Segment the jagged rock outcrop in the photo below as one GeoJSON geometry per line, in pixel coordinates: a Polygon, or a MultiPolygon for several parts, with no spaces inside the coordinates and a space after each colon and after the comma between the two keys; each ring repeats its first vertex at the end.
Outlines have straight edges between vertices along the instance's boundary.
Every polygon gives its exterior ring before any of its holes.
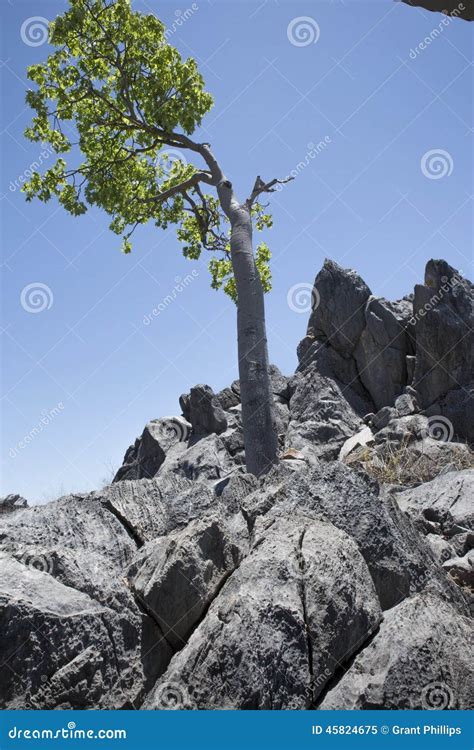
{"type": "Polygon", "coordinates": [[[441,414],[453,424],[455,432],[474,442],[474,286],[444,261],[432,260],[426,265],[425,284],[415,286],[413,314],[415,320],[416,350],[416,362],[413,385],[417,392],[420,405],[426,410],[430,406],[429,414],[441,414]]]}
{"type": "Polygon", "coordinates": [[[300,371],[305,375],[312,367],[339,385],[346,400],[363,416],[355,401],[356,395],[365,399],[366,413],[375,414],[374,425],[379,428],[386,426],[391,419],[420,411],[428,417],[442,417],[450,422],[454,436],[472,442],[474,438],[474,286],[443,260],[430,260],[426,267],[424,284],[415,286],[415,293],[395,302],[374,297],[365,283],[354,271],[342,268],[334,261],[326,260],[315,281],[312,297],[313,307],[306,336],[299,346],[300,371]],[[386,408],[398,407],[391,414],[386,408]]]}
{"type": "Polygon", "coordinates": [[[17,494],[10,494],[1,498],[0,499],[0,513],[7,513],[12,512],[26,508],[28,504],[27,500],[23,497],[17,494]]]}
{"type": "Polygon", "coordinates": [[[428,263],[424,286],[397,303],[375,298],[359,276],[327,260],[316,280],[309,331],[299,346],[299,368],[291,378],[272,366],[271,375],[281,453],[279,465],[262,479],[245,474],[239,381],[216,393],[207,385],[198,385],[179,398],[183,416],[153,419],[128,451],[113,484],[94,493],[72,495],[42,506],[28,507],[20,496],[7,496],[0,505],[0,643],[11,668],[0,673],[0,708],[292,709],[337,708],[421,708],[429,700],[440,700],[439,682],[449,698],[444,708],[468,708],[467,612],[473,577],[472,450],[458,439],[471,435],[466,395],[473,365],[460,328],[469,323],[473,288],[465,279],[448,290],[419,325],[416,309],[452,269],[438,260],[428,263]],[[451,369],[448,376],[421,347],[427,346],[451,369]],[[454,352],[446,349],[445,337],[451,336],[454,352]]]}

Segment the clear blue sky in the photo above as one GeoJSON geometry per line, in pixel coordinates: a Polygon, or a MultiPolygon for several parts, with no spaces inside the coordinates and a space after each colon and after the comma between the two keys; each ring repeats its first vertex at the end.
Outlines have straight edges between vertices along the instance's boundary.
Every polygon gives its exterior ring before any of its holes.
{"type": "MultiPolygon", "coordinates": [[[[216,103],[199,137],[211,143],[242,198],[247,197],[257,173],[266,178],[285,175],[307,159],[309,143],[327,142],[290,185],[271,199],[275,225],[267,239],[273,251],[274,290],[266,297],[270,358],[287,374],[295,369],[297,344],[305,332],[308,315],[293,311],[286,298],[293,285],[311,283],[326,256],[358,270],[375,294],[398,299],[420,280],[429,257],[443,257],[469,276],[472,259],[472,25],[455,19],[443,26],[443,16],[383,0],[230,2],[199,0],[179,28],[175,20],[193,4],[135,0],[134,8],[156,13],[174,32],[170,39],[184,55],[196,56],[216,103]],[[290,42],[292,19],[309,16],[315,43],[293,31],[298,45],[290,42]],[[433,150],[446,152],[436,164],[426,157],[425,175],[420,165],[424,155],[433,150]],[[430,45],[416,53],[422,39],[442,26],[430,45]]],[[[3,461],[1,493],[18,492],[37,503],[66,492],[93,489],[121,462],[125,450],[151,418],[179,413],[178,396],[198,381],[219,389],[237,377],[234,306],[225,296],[210,289],[206,262],[186,262],[171,230],[166,234],[150,226],[136,234],[133,255],[121,255],[117,238],[108,231],[108,217],[95,210],[76,220],[52,204],[27,204],[15,184],[40,154],[40,146],[25,141],[22,134],[30,119],[24,100],[27,65],[44,59],[49,49],[28,20],[37,15],[51,20],[67,6],[62,0],[2,0],[2,154],[1,187],[3,274],[3,461]],[[194,269],[194,281],[147,326],[142,320],[194,269]],[[28,287],[43,283],[46,309],[35,314],[24,309],[35,302],[28,287]]]]}

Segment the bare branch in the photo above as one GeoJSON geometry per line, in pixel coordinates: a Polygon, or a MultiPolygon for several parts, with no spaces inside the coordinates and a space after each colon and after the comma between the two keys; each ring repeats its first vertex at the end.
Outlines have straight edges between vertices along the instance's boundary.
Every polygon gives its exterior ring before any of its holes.
{"type": "Polygon", "coordinates": [[[295,178],[290,176],[284,179],[279,179],[275,178],[272,180],[266,183],[262,180],[260,176],[257,176],[250,198],[247,201],[247,206],[250,208],[258,197],[260,195],[263,193],[271,193],[276,191],[276,185],[285,184],[293,180],[295,178]]]}

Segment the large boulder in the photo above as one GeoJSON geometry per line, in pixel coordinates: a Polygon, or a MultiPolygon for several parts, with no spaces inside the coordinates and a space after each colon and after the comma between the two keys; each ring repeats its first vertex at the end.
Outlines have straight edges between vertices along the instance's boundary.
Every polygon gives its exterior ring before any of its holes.
{"type": "Polygon", "coordinates": [[[302,451],[310,457],[321,457],[327,459],[332,459],[337,457],[342,444],[363,426],[361,418],[348,401],[344,393],[343,386],[335,379],[321,374],[315,364],[298,375],[292,380],[292,392],[289,409],[289,422],[285,442],[286,447],[302,451]]]}
{"type": "Polygon", "coordinates": [[[183,417],[170,417],[153,420],[146,425],[141,436],[126,452],[123,463],[114,478],[114,482],[154,477],[164,462],[170,449],[177,444],[186,444],[190,436],[191,426],[183,417]]]}
{"type": "Polygon", "coordinates": [[[49,574],[19,562],[7,554],[0,552],[0,640],[2,644],[2,660],[7,666],[0,671],[0,707],[4,709],[18,709],[31,708],[52,709],[133,708],[143,689],[143,676],[140,669],[140,652],[137,646],[136,624],[126,610],[121,614],[101,605],[91,597],[57,581],[49,574]]]}
{"type": "Polygon", "coordinates": [[[274,709],[309,708],[340,664],[348,659],[380,622],[381,612],[367,568],[356,546],[348,536],[331,525],[294,516],[262,523],[256,533],[252,550],[231,576],[184,648],[173,658],[167,671],[154,687],[143,706],[149,709],[183,708],[188,709],[274,709]]]}
{"type": "Polygon", "coordinates": [[[208,385],[198,385],[191,388],[189,400],[189,418],[195,435],[205,435],[213,433],[219,434],[223,432],[227,429],[227,420],[223,409],[216,395],[208,385]]]}
{"type": "Polygon", "coordinates": [[[242,509],[251,528],[261,514],[272,517],[285,516],[300,513],[310,518],[327,520],[351,536],[356,542],[367,564],[383,609],[392,608],[412,592],[421,590],[428,585],[445,592],[447,596],[456,599],[459,595],[455,588],[449,585],[434,558],[429,547],[409,519],[399,508],[394,500],[380,492],[378,484],[367,476],[338,462],[322,463],[316,468],[289,474],[282,468],[276,471],[268,485],[249,495],[242,501],[242,509]]]}
{"type": "Polygon", "coordinates": [[[326,259],[322,268],[315,279],[312,298],[313,302],[313,309],[309,321],[307,334],[321,341],[326,341],[342,355],[350,355],[354,350],[365,327],[365,305],[371,294],[370,289],[355,271],[342,268],[332,260],[326,259]]]}
{"type": "Polygon", "coordinates": [[[396,501],[401,509],[411,517],[420,527],[429,531],[431,522],[439,524],[442,532],[447,538],[466,531],[474,532],[474,469],[467,469],[463,471],[447,473],[439,476],[430,482],[395,494],[396,501]]]}
{"type": "Polygon", "coordinates": [[[127,573],[129,585],[141,604],[153,615],[171,646],[177,650],[183,646],[190,634],[230,575],[238,566],[245,550],[241,550],[229,528],[216,515],[200,520],[192,521],[182,530],[175,531],[164,537],[158,537],[149,542],[138,551],[127,573]]]}
{"type": "Polygon", "coordinates": [[[403,320],[392,311],[384,301],[372,296],[367,300],[365,307],[365,326],[359,337],[354,354],[360,379],[370,394],[377,410],[393,402],[401,394],[408,381],[406,359],[409,352],[408,336],[403,320]]]}
{"type": "Polygon", "coordinates": [[[318,707],[321,710],[409,709],[413,710],[454,709],[468,709],[474,707],[472,691],[472,666],[470,658],[471,627],[469,621],[448,603],[434,594],[425,592],[406,600],[385,614],[385,618],[372,642],[363,649],[349,669],[328,693],[318,707]]]}

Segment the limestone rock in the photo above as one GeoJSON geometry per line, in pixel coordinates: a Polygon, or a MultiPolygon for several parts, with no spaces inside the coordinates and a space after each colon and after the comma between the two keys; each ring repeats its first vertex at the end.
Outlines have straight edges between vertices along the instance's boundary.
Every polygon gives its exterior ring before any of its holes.
{"type": "Polygon", "coordinates": [[[397,710],[468,709],[474,706],[471,686],[470,639],[471,629],[467,618],[459,615],[452,606],[435,595],[426,592],[412,597],[387,612],[378,632],[370,644],[358,655],[350,668],[327,694],[317,708],[321,710],[348,709],[388,709],[397,710]]]}

